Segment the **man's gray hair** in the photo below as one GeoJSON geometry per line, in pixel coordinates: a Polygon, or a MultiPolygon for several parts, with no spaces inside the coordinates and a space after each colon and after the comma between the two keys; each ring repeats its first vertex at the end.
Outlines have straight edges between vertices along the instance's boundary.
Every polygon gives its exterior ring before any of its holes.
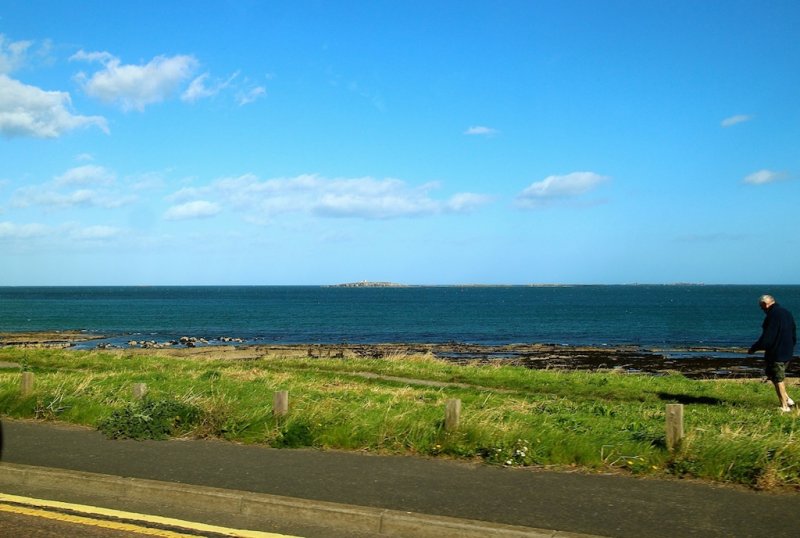
{"type": "Polygon", "coordinates": [[[761,304],[770,305],[774,303],[775,303],[775,299],[770,295],[762,295],[759,300],[760,305],[761,304]]]}

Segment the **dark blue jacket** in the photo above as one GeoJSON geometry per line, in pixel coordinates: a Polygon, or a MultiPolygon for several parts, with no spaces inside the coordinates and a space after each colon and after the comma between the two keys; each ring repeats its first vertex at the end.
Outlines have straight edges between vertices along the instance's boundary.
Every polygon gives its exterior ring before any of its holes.
{"type": "Polygon", "coordinates": [[[765,350],[764,358],[769,361],[786,362],[792,359],[796,342],[796,326],[794,318],[790,312],[775,302],[767,311],[762,326],[762,333],[759,339],[750,347],[750,353],[759,350],[765,350]]]}

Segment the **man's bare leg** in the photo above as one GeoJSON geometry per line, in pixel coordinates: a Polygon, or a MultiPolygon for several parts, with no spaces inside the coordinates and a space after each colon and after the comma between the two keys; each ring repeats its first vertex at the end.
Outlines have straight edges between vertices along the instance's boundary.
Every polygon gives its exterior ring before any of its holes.
{"type": "Polygon", "coordinates": [[[788,404],[789,398],[785,388],[785,384],[782,380],[781,382],[773,382],[775,387],[776,392],[779,400],[780,406],[783,410],[788,410],[790,409],[788,404]]]}

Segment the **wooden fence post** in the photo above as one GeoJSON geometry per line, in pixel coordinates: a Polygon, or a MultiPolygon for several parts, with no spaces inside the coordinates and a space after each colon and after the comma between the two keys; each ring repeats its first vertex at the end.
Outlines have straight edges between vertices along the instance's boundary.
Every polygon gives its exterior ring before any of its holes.
{"type": "Polygon", "coordinates": [[[273,412],[274,416],[279,417],[284,416],[288,414],[288,391],[278,391],[274,393],[273,404],[273,412]]]}
{"type": "Polygon", "coordinates": [[[146,383],[134,383],[132,389],[134,399],[139,400],[143,399],[145,395],[146,395],[148,391],[146,383]]]}
{"type": "Polygon", "coordinates": [[[668,450],[673,451],[678,447],[684,435],[683,412],[683,404],[666,404],[666,445],[668,450]]]}
{"type": "Polygon", "coordinates": [[[461,411],[461,399],[451,399],[446,402],[444,427],[446,431],[454,431],[458,429],[461,411]]]}
{"type": "Polygon", "coordinates": [[[20,387],[21,396],[25,397],[29,395],[33,392],[34,384],[34,376],[33,372],[24,371],[21,376],[21,380],[20,387]]]}

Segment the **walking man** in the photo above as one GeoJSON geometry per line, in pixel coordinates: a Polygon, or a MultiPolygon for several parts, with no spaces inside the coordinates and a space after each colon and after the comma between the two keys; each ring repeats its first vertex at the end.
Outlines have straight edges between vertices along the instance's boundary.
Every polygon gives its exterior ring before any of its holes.
{"type": "Polygon", "coordinates": [[[748,355],[763,349],[765,362],[765,373],[767,377],[774,385],[780,404],[781,411],[788,412],[795,402],[787,395],[784,381],[786,367],[793,357],[794,349],[796,342],[796,325],[792,314],[786,309],[780,306],[771,295],[763,295],[759,301],[759,305],[766,315],[762,325],[762,333],[760,337],[748,350],[748,355]]]}

